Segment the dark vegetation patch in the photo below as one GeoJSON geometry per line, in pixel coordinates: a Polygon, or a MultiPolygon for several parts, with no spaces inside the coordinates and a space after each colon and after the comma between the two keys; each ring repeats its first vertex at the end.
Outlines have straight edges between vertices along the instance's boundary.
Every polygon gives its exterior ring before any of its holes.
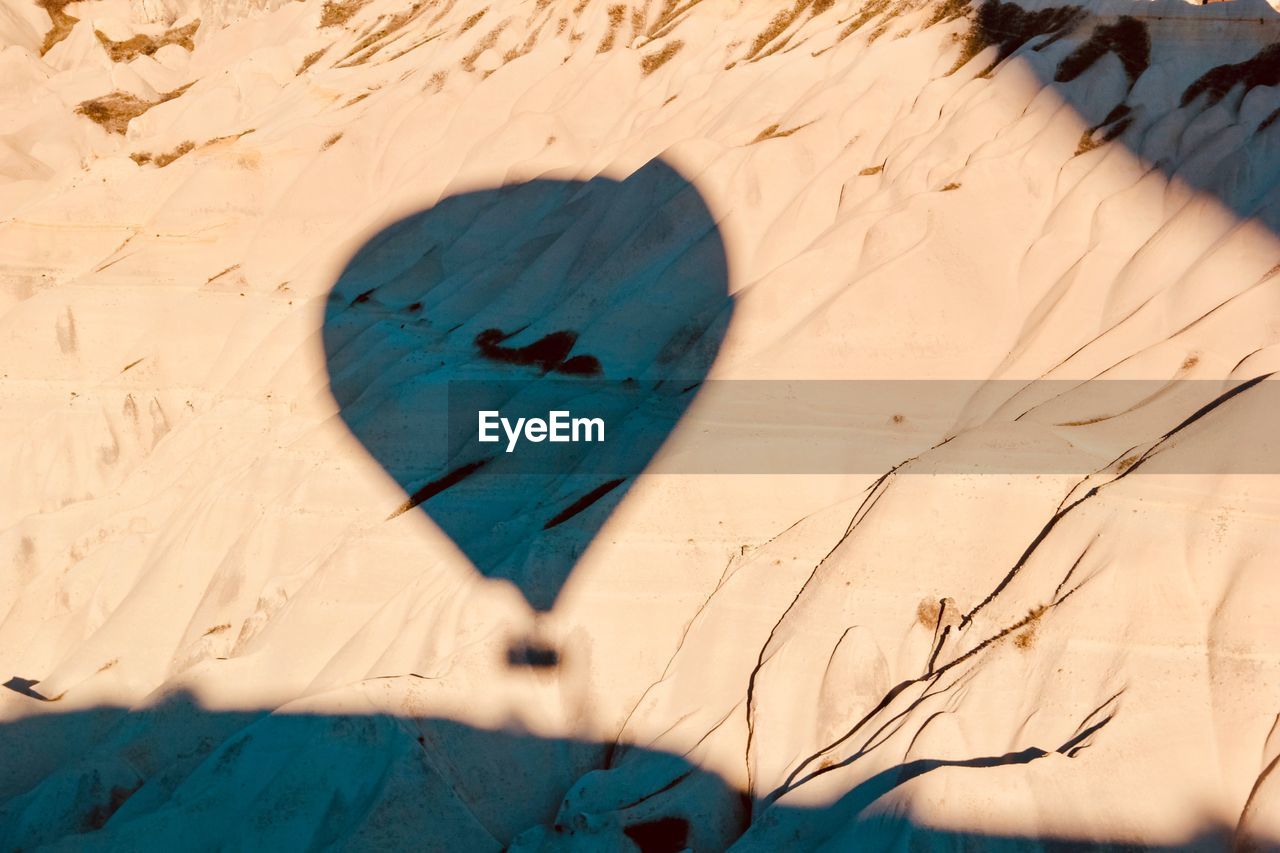
{"type": "Polygon", "coordinates": [[[577,340],[576,332],[564,330],[551,333],[524,347],[506,347],[501,343],[512,336],[495,329],[488,329],[476,336],[475,343],[483,356],[491,360],[510,364],[538,366],[543,372],[555,372],[571,375],[599,375],[602,366],[596,357],[588,355],[568,356],[577,340]]]}
{"type": "Polygon", "coordinates": [[[467,17],[459,31],[460,35],[465,33],[472,28],[483,18],[487,11],[487,7],[467,17]]]}
{"type": "Polygon", "coordinates": [[[642,57],[641,66],[643,75],[648,76],[668,62],[683,48],[684,44],[683,40],[673,40],[657,52],[642,57]]]}
{"type": "Polygon", "coordinates": [[[367,4],[368,0],[325,0],[321,11],[320,26],[323,28],[343,25],[355,15],[363,6],[367,4]]]}
{"type": "Polygon", "coordinates": [[[86,830],[94,831],[102,829],[114,813],[141,787],[143,783],[139,782],[131,788],[122,786],[113,786],[107,802],[95,805],[85,817],[84,826],[86,830]]]}
{"type": "Polygon", "coordinates": [[[919,602],[917,609],[916,616],[917,621],[921,626],[931,630],[937,626],[940,618],[942,609],[940,601],[928,599],[924,599],[919,602]]]}
{"type": "Polygon", "coordinates": [[[130,121],[150,109],[155,103],[137,97],[127,92],[114,92],[109,94],[83,102],[77,106],[75,112],[88,118],[98,124],[110,133],[124,134],[130,121]]]}
{"type": "MultiPolygon", "coordinates": [[[[652,41],[664,37],[672,32],[679,23],[677,19],[699,4],[702,0],[689,0],[683,4],[676,0],[663,0],[662,6],[653,22],[648,27],[645,33],[649,41],[652,41]]],[[[579,10],[575,9],[575,15],[580,14],[579,10]]]]}
{"type": "Polygon", "coordinates": [[[632,39],[638,38],[645,30],[646,22],[646,11],[642,8],[636,8],[631,11],[630,20],[632,39]]]}
{"type": "MultiPolygon", "coordinates": [[[[860,9],[859,13],[851,19],[839,35],[840,41],[848,37],[876,17],[887,11],[891,4],[890,0],[867,0],[860,9]]],[[[964,4],[967,8],[967,0],[963,0],[964,4]]]]}
{"type": "Polygon", "coordinates": [[[1027,650],[1034,646],[1040,621],[1047,609],[1043,604],[1032,609],[1024,619],[1019,622],[1015,629],[1022,628],[1014,636],[1014,643],[1017,648],[1027,650]]]}
{"type": "Polygon", "coordinates": [[[411,510],[438,494],[462,481],[489,462],[487,459],[468,463],[419,488],[402,504],[387,517],[388,521],[402,514],[411,510]]]}
{"type": "Polygon", "coordinates": [[[169,30],[158,36],[136,35],[124,41],[114,41],[101,32],[95,30],[95,36],[104,47],[113,62],[127,62],[141,55],[151,56],[161,48],[171,44],[176,44],[188,51],[195,49],[192,37],[201,25],[198,19],[182,27],[169,30]]]}
{"type": "Polygon", "coordinates": [[[1069,82],[1077,78],[1108,53],[1114,53],[1121,61],[1130,85],[1134,84],[1150,65],[1150,37],[1146,24],[1130,16],[1121,16],[1115,24],[1103,24],[1096,27],[1090,38],[1060,62],[1055,75],[1056,82],[1069,82]]]}
{"type": "Polygon", "coordinates": [[[460,64],[463,69],[469,72],[475,71],[475,65],[481,54],[495,46],[501,34],[509,23],[509,19],[497,26],[476,42],[471,51],[461,60],[460,64]]]}
{"type": "Polygon", "coordinates": [[[882,164],[865,168],[859,171],[858,176],[869,176],[882,173],[886,165],[882,163],[882,164]]]}
{"type": "MultiPolygon", "coordinates": [[[[421,3],[416,3],[407,10],[387,17],[383,23],[371,32],[363,36],[339,61],[338,67],[348,67],[361,64],[369,59],[383,46],[381,42],[396,33],[419,16],[427,8],[421,3]]],[[[399,32],[396,38],[404,34],[399,32]]]]}
{"type": "Polygon", "coordinates": [[[136,152],[130,155],[130,158],[140,165],[152,164],[159,168],[163,168],[196,148],[193,141],[184,141],[170,151],[155,154],[148,152],[136,152]]]}
{"type": "Polygon", "coordinates": [[[1238,85],[1243,85],[1246,92],[1254,87],[1280,85],[1280,43],[1275,43],[1262,50],[1251,59],[1238,63],[1221,65],[1211,69],[1191,84],[1183,93],[1181,104],[1184,108],[1202,94],[1206,95],[1208,106],[1216,105],[1238,85]]]}
{"type": "Polygon", "coordinates": [[[544,524],[544,531],[553,528],[565,522],[584,511],[596,502],[615,489],[624,482],[626,478],[618,478],[604,483],[579,498],[544,524]]]}
{"type": "Polygon", "coordinates": [[[935,5],[933,13],[926,22],[924,28],[928,28],[942,23],[946,23],[967,15],[970,8],[970,0],[944,0],[935,5]]]}
{"type": "Polygon", "coordinates": [[[762,130],[749,144],[754,144],[772,139],[785,138],[808,126],[809,123],[802,124],[788,129],[781,129],[780,125],[775,123],[770,125],[762,130]]]}
{"type": "Polygon", "coordinates": [[[618,31],[624,20],[627,8],[624,4],[610,6],[607,11],[609,23],[609,27],[597,49],[597,54],[605,53],[611,50],[615,43],[618,31]]]}
{"type": "Polygon", "coordinates": [[[1103,121],[1085,131],[1082,135],[1074,156],[1078,156],[1114,140],[1126,131],[1132,123],[1131,108],[1125,104],[1121,104],[1111,110],[1103,121]],[[1106,127],[1106,132],[1099,136],[1095,134],[1106,127]]]}
{"type": "Polygon", "coordinates": [[[300,75],[305,72],[317,62],[326,52],[328,47],[311,52],[305,56],[297,69],[296,74],[300,75]]]}
{"type": "Polygon", "coordinates": [[[673,817],[666,817],[625,827],[624,832],[639,848],[644,853],[676,853],[687,848],[689,826],[686,819],[673,817]]]}
{"type": "Polygon", "coordinates": [[[948,74],[953,74],[987,48],[998,47],[996,59],[978,75],[986,76],[998,65],[1034,38],[1047,36],[1037,47],[1044,47],[1069,33],[1079,22],[1084,14],[1083,8],[1072,6],[1059,6],[1030,11],[1025,10],[1014,2],[1001,2],[997,0],[986,0],[978,9],[968,31],[960,38],[961,54],[948,74]]]}
{"type": "Polygon", "coordinates": [[[510,48],[502,55],[502,61],[504,65],[513,61],[531,52],[538,45],[538,38],[541,31],[540,27],[530,32],[522,44],[510,48]]]}
{"type": "MultiPolygon", "coordinates": [[[[961,188],[961,184],[957,182],[950,182],[942,187],[940,191],[945,192],[953,191],[961,188]]],[[[894,415],[894,422],[897,423],[901,422],[899,415],[894,415]]]]}
{"type": "Polygon", "coordinates": [[[792,6],[777,13],[766,28],[757,34],[745,58],[749,60],[755,58],[775,39],[791,26],[811,4],[813,0],[795,0],[792,6]]]}
{"type": "Polygon", "coordinates": [[[45,55],[55,45],[66,38],[79,19],[72,16],[65,12],[65,6],[69,5],[74,0],[36,0],[36,5],[46,11],[50,17],[52,26],[45,35],[40,50],[41,56],[45,55]]]}
{"type": "Polygon", "coordinates": [[[158,101],[148,101],[126,92],[119,91],[82,102],[76,107],[75,112],[88,118],[112,133],[124,134],[130,121],[153,107],[178,97],[189,88],[191,84],[187,85],[160,95],[158,101]]]}

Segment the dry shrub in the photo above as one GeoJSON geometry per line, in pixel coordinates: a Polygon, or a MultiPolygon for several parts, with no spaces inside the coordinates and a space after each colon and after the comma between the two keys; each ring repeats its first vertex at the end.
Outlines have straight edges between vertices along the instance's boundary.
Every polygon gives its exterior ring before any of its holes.
{"type": "Polygon", "coordinates": [[[663,4],[654,21],[646,33],[650,38],[654,38],[657,34],[674,16],[677,5],[677,0],[663,0],[663,4]]]}
{"type": "Polygon", "coordinates": [[[970,7],[970,0],[943,0],[934,6],[933,12],[924,25],[926,29],[941,23],[945,23],[967,15],[970,7]]]}
{"type": "Polygon", "coordinates": [[[344,136],[343,132],[339,131],[327,138],[322,145],[320,150],[326,150],[338,142],[344,136]]]}
{"type": "Polygon", "coordinates": [[[700,3],[702,0],[690,0],[682,6],[674,0],[669,0],[664,5],[658,17],[648,28],[647,34],[650,42],[664,37],[669,34],[678,26],[680,18],[700,3]]]}
{"type": "Polygon", "coordinates": [[[475,64],[481,54],[494,46],[505,27],[507,22],[503,22],[489,32],[474,45],[472,50],[461,60],[461,67],[470,73],[475,70],[475,64]]]}
{"type": "Polygon", "coordinates": [[[369,59],[376,52],[378,43],[402,28],[420,15],[425,8],[423,4],[417,2],[407,11],[390,16],[383,25],[360,39],[353,48],[344,55],[339,62],[346,63],[340,67],[357,65],[369,59]],[[367,54],[348,63],[344,62],[371,47],[367,54]]]}
{"type": "Polygon", "coordinates": [[[863,169],[859,172],[859,176],[869,176],[881,173],[885,169],[885,164],[880,164],[880,165],[868,167],[863,169]]]}
{"type": "Polygon", "coordinates": [[[1024,650],[1032,648],[1036,639],[1039,621],[1048,608],[1044,605],[1039,605],[1029,611],[1026,617],[1013,626],[1012,631],[1017,631],[1014,637],[1014,643],[1017,648],[1024,650]]]}
{"type": "Polygon", "coordinates": [[[444,70],[438,70],[432,74],[428,81],[427,85],[424,89],[424,91],[430,90],[437,94],[443,89],[448,77],[448,72],[444,70]]]}
{"type": "Polygon", "coordinates": [[[458,34],[464,34],[476,25],[484,16],[489,9],[486,7],[468,17],[464,22],[458,34]]]}
{"type": "Polygon", "coordinates": [[[978,9],[969,29],[960,40],[961,53],[947,75],[953,74],[988,47],[998,47],[996,59],[977,76],[988,76],[993,69],[1032,39],[1041,36],[1048,36],[1036,46],[1042,48],[1068,34],[1084,18],[1084,10],[1076,6],[1049,7],[1028,11],[1015,3],[998,0],[986,0],[978,9]]]}
{"type": "Polygon", "coordinates": [[[65,6],[74,0],[36,0],[36,5],[45,10],[51,18],[52,26],[45,36],[40,49],[41,56],[45,55],[55,45],[66,38],[79,19],[72,16],[65,12],[65,6]]]}
{"type": "Polygon", "coordinates": [[[772,41],[789,27],[813,1],[811,0],[797,0],[792,7],[777,14],[766,29],[757,34],[746,57],[748,60],[755,57],[772,41]]]}
{"type": "Polygon", "coordinates": [[[502,55],[504,65],[529,53],[536,47],[540,28],[532,31],[521,45],[511,48],[502,55]]]}
{"type": "Polygon", "coordinates": [[[774,137],[781,125],[774,123],[765,128],[753,139],[751,145],[774,137]]]}
{"type": "Polygon", "coordinates": [[[1133,119],[1129,105],[1121,104],[1110,111],[1103,121],[1086,130],[1083,134],[1074,155],[1078,156],[1113,140],[1125,132],[1131,126],[1133,119]],[[1096,133],[1106,127],[1105,132],[1099,137],[1095,138],[1096,133]]]}
{"type": "Polygon", "coordinates": [[[148,101],[137,97],[129,93],[118,91],[83,102],[77,106],[75,112],[88,118],[101,126],[109,132],[124,134],[130,121],[153,107],[178,97],[194,84],[189,83],[183,86],[160,95],[158,101],[148,101]]]}
{"type": "Polygon", "coordinates": [[[841,32],[838,38],[842,40],[851,35],[871,20],[887,11],[890,5],[890,0],[867,0],[857,15],[853,17],[841,32]]]}
{"type": "Polygon", "coordinates": [[[807,126],[811,123],[805,123],[788,129],[782,130],[779,124],[774,124],[770,125],[761,131],[749,144],[754,144],[771,139],[786,138],[807,126]]]}
{"type": "Polygon", "coordinates": [[[370,0],[325,0],[321,10],[320,27],[323,28],[341,26],[351,19],[370,0]]]}
{"type": "Polygon", "coordinates": [[[196,148],[194,142],[188,140],[181,143],[169,152],[154,154],[147,152],[135,152],[129,156],[140,165],[150,163],[159,168],[163,168],[196,148]]]}
{"type": "Polygon", "coordinates": [[[306,55],[303,59],[296,72],[297,75],[301,75],[316,63],[326,52],[329,48],[325,47],[315,51],[306,55]]]}
{"type": "Polygon", "coordinates": [[[892,23],[891,19],[878,24],[868,35],[867,40],[868,45],[872,44],[885,34],[889,29],[892,23]]]}
{"type": "Polygon", "coordinates": [[[1280,41],[1265,48],[1249,60],[1237,63],[1215,66],[1192,83],[1183,93],[1180,103],[1184,108],[1202,94],[1206,96],[1207,104],[1211,106],[1219,102],[1238,86],[1242,86],[1245,93],[1256,87],[1270,87],[1280,85],[1280,41]]]}
{"type": "Polygon", "coordinates": [[[1146,23],[1129,16],[1121,16],[1115,24],[1099,24],[1089,39],[1061,61],[1055,74],[1055,82],[1069,82],[1079,77],[1107,53],[1114,53],[1121,61],[1130,85],[1134,84],[1150,65],[1151,43],[1146,23]]]}
{"type": "Polygon", "coordinates": [[[1094,140],[1092,132],[1086,131],[1080,135],[1080,140],[1075,147],[1075,156],[1086,154],[1102,144],[1101,140],[1094,140]]]}
{"type": "Polygon", "coordinates": [[[618,30],[623,22],[627,7],[623,5],[613,5],[607,11],[610,26],[597,49],[597,54],[605,53],[611,50],[616,40],[618,30]]]}
{"type": "Polygon", "coordinates": [[[933,630],[938,624],[941,614],[941,602],[928,599],[922,599],[917,608],[917,622],[922,626],[928,629],[933,630]]]}
{"type": "Polygon", "coordinates": [[[166,102],[175,99],[184,93],[193,86],[196,81],[194,80],[173,90],[160,94],[157,104],[166,102]]]}
{"type": "Polygon", "coordinates": [[[155,106],[155,102],[147,101],[125,92],[113,92],[106,95],[83,102],[77,106],[75,112],[88,118],[98,124],[110,133],[124,134],[130,121],[155,106]]]}
{"type": "Polygon", "coordinates": [[[956,190],[960,188],[961,184],[957,182],[951,182],[943,186],[941,190],[943,192],[947,192],[956,190]]]}
{"type": "Polygon", "coordinates": [[[132,787],[113,786],[107,802],[95,804],[84,818],[84,828],[90,831],[95,831],[103,828],[107,822],[142,785],[141,780],[132,787]]]}
{"type": "Polygon", "coordinates": [[[141,55],[151,56],[161,48],[170,44],[176,44],[188,51],[195,49],[192,37],[201,25],[198,19],[182,27],[169,30],[159,36],[136,35],[124,41],[114,41],[99,31],[95,31],[96,37],[104,47],[113,62],[127,62],[141,55]]]}
{"type": "Polygon", "coordinates": [[[643,75],[648,76],[660,68],[676,55],[684,45],[683,40],[674,40],[666,45],[659,51],[642,57],[641,66],[643,75]]]}
{"type": "Polygon", "coordinates": [[[172,150],[168,152],[156,155],[154,162],[157,167],[162,168],[173,162],[191,151],[195,148],[195,144],[189,140],[181,143],[172,150]]]}

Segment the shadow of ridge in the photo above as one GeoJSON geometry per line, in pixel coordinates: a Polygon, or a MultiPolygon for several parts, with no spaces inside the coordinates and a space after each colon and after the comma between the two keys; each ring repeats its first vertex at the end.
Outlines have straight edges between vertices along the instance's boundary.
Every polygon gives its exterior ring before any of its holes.
{"type": "Polygon", "coordinates": [[[907,781],[944,768],[971,770],[1028,763],[1049,754],[1041,749],[963,760],[916,760],[876,773],[827,808],[799,808],[777,802],[747,826],[748,798],[720,777],[677,756],[639,747],[542,737],[523,732],[480,729],[446,719],[376,714],[306,714],[205,710],[188,694],[177,692],[151,708],[135,711],[109,707],[58,714],[39,714],[0,725],[0,747],[7,760],[0,778],[0,836],[7,851],[46,845],[51,849],[304,849],[338,847],[345,849],[526,850],[583,843],[578,849],[719,850],[734,846],[754,850],[806,849],[829,843],[870,850],[1062,850],[1139,849],[1169,851],[1240,849],[1275,849],[1268,840],[1244,846],[1231,827],[1207,827],[1181,844],[1136,846],[1103,839],[1024,837],[932,828],[890,808],[872,808],[907,781]]]}
{"type": "Polygon", "coordinates": [[[969,15],[970,27],[961,40],[962,52],[951,74],[979,58],[989,48],[996,48],[995,58],[979,72],[985,76],[1017,56],[1046,86],[1052,86],[1089,126],[1077,146],[1077,158],[1116,141],[1166,176],[1216,198],[1239,218],[1261,221],[1273,232],[1280,232],[1280,204],[1275,193],[1280,184],[1280,89],[1280,16],[1263,0],[1242,0],[1198,6],[1183,2],[1140,3],[1055,0],[966,0],[940,10],[934,24],[969,15]]]}
{"type": "Polygon", "coordinates": [[[406,494],[404,504],[385,513],[425,512],[455,543],[479,572],[514,582],[534,610],[550,611],[574,565],[695,396],[717,355],[733,311],[725,249],[714,218],[696,188],[662,160],[652,160],[621,181],[600,177],[585,181],[537,180],[454,195],[383,228],[351,258],[329,293],[321,332],[332,396],[347,427],[406,494]],[[528,439],[514,453],[504,452],[507,436],[499,429],[496,443],[478,442],[478,412],[546,418],[554,411],[604,419],[599,441],[555,443],[528,439]]]}

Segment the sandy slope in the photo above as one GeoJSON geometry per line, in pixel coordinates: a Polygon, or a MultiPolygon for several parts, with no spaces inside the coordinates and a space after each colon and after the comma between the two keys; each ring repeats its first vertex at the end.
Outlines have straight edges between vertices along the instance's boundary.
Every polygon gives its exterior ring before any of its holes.
{"type": "MultiPolygon", "coordinates": [[[[734,315],[711,375],[723,378],[1249,379],[1279,368],[1280,95],[1273,56],[1280,20],[1259,0],[1191,7],[1172,0],[1088,2],[1075,17],[1026,7],[911,3],[539,3],[79,2],[53,12],[11,0],[0,6],[0,471],[0,675],[2,837],[11,848],[335,846],[662,848],[683,840],[697,849],[992,844],[1010,838],[1220,847],[1234,829],[1265,844],[1280,838],[1278,585],[1280,482],[1231,460],[1272,440],[1273,413],[1244,392],[1183,429],[1174,428],[1221,389],[1145,403],[1148,416],[1083,426],[1075,400],[989,394],[947,429],[900,425],[921,449],[960,436],[886,476],[642,476],[604,523],[549,615],[537,620],[514,585],[484,577],[422,512],[387,518],[405,495],[351,435],[330,392],[323,337],[328,292],[353,254],[385,226],[447,198],[532,180],[623,180],[657,157],[696,187],[723,242],[734,315]],[[1089,440],[1114,429],[1136,453],[1090,476],[922,476],[932,462],[985,443],[1089,440]],[[535,630],[563,653],[556,669],[508,666],[509,644],[535,630]],[[47,32],[67,15],[79,19],[41,56],[47,32]],[[1190,474],[1211,443],[1222,473],[1190,474]]],[[[493,301],[467,305],[467,328],[553,321],[564,306],[493,301]]],[[[556,245],[565,270],[629,232],[606,216],[556,245]]],[[[380,364],[376,324],[369,356],[389,400],[418,370],[399,353],[380,364]]],[[[498,212],[489,226],[515,258],[550,256],[498,212]]],[[[422,273],[408,254],[389,261],[385,295],[422,273]]],[[[627,275],[659,277],[671,259],[660,253],[627,275]]]]}

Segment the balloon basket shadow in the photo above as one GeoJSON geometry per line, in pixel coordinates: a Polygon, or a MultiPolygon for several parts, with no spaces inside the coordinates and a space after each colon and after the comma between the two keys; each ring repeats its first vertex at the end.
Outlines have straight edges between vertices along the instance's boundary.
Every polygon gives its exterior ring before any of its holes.
{"type": "Polygon", "coordinates": [[[528,667],[538,669],[549,669],[557,667],[560,662],[560,653],[553,645],[535,637],[527,637],[512,642],[507,651],[507,664],[512,667],[528,667]]]}

